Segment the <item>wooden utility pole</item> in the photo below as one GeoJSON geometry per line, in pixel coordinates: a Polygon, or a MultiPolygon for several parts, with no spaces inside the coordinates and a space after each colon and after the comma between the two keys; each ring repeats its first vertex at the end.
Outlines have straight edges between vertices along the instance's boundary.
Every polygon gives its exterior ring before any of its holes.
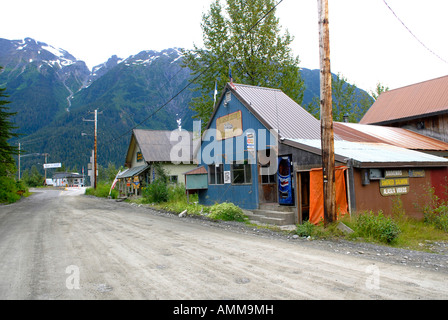
{"type": "Polygon", "coordinates": [[[96,191],[97,185],[97,113],[97,109],[95,109],[94,126],[94,179],[94,188],[96,191]]]}
{"type": "Polygon", "coordinates": [[[19,141],[18,148],[18,168],[19,166],[18,171],[18,180],[21,180],[21,144],[19,141]]]}
{"type": "Polygon", "coordinates": [[[335,177],[334,146],[333,118],[332,109],[332,95],[330,59],[329,28],[328,0],[317,0],[318,4],[319,33],[320,63],[320,106],[321,110],[320,114],[321,122],[321,138],[322,156],[323,178],[324,214],[324,224],[327,225],[337,220],[335,197],[335,177]]]}

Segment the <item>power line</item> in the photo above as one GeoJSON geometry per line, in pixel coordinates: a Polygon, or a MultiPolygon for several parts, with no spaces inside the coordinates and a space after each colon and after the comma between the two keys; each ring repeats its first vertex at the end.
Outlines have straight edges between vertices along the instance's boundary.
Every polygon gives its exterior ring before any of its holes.
{"type": "Polygon", "coordinates": [[[387,0],[383,0],[384,3],[393,14],[396,18],[407,30],[422,46],[432,54],[445,63],[447,63],[448,65],[448,62],[437,54],[423,43],[406,25],[397,15],[394,11],[388,4],[386,1],[387,0]]]}
{"type": "Polygon", "coordinates": [[[220,60],[237,42],[237,41],[242,40],[260,23],[274,10],[278,7],[277,6],[284,0],[281,0],[275,5],[256,22],[246,33],[236,40],[228,47],[226,51],[219,56],[206,68],[198,74],[198,75],[179,91],[174,95],[166,102],[158,108],[152,113],[142,121],[121,135],[117,138],[116,138],[111,141],[115,141],[123,137],[139,126],[140,126],[165,107],[182,93],[194,83],[207,71],[216,64],[216,62],[220,60]]]}

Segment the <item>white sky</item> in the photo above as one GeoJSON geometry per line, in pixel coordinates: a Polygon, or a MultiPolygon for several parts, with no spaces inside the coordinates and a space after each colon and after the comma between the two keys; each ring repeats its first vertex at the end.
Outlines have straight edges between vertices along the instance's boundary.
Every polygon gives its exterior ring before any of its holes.
{"type": "MultiPolygon", "coordinates": [[[[124,59],[143,50],[160,50],[172,47],[192,48],[193,43],[202,44],[202,34],[200,26],[202,13],[208,10],[212,0],[129,0],[125,1],[109,0],[79,0],[75,1],[57,0],[13,0],[1,4],[0,37],[12,40],[29,37],[66,50],[80,60],[85,61],[90,68],[105,61],[114,54],[124,59]]],[[[331,72],[343,74],[349,81],[368,91],[373,90],[378,81],[392,89],[442,76],[448,75],[448,64],[440,60],[419,43],[403,26],[381,0],[329,0],[331,61],[331,72]]],[[[428,47],[448,62],[448,42],[446,36],[448,29],[448,0],[387,0],[387,2],[409,29],[428,47]]],[[[295,55],[299,55],[301,68],[319,69],[317,0],[283,0],[276,11],[282,26],[288,29],[295,38],[292,48],[295,55]]]]}

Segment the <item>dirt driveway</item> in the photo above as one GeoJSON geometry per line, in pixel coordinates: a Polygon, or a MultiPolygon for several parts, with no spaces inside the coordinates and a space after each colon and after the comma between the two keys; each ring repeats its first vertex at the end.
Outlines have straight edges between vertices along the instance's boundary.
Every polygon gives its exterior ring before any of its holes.
{"type": "Polygon", "coordinates": [[[448,273],[373,260],[361,255],[357,256],[308,245],[303,241],[297,241],[258,236],[214,226],[196,219],[184,219],[173,216],[159,214],[149,209],[115,201],[84,196],[74,190],[38,190],[34,195],[15,204],[0,206],[0,299],[292,299],[448,299],[448,273]]]}

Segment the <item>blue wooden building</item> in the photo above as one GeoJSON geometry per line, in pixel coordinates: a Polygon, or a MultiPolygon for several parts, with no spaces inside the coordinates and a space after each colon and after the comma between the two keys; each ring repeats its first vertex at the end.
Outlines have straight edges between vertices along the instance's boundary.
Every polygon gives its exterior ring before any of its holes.
{"type": "Polygon", "coordinates": [[[277,174],[280,162],[285,162],[291,169],[291,159],[289,154],[279,154],[279,142],[285,138],[298,139],[320,139],[320,122],[280,90],[238,84],[228,83],[224,89],[212,116],[203,133],[200,148],[196,152],[197,163],[206,169],[208,177],[208,188],[199,191],[199,201],[203,204],[210,205],[227,201],[249,210],[259,209],[262,204],[270,204],[278,209],[278,205],[294,206],[294,199],[293,190],[281,191],[279,186],[286,186],[293,187],[293,175],[289,173],[289,180],[279,182],[281,176],[277,174]]]}
{"type": "MultiPolygon", "coordinates": [[[[253,213],[252,220],[281,225],[301,223],[306,220],[318,222],[323,213],[322,190],[318,187],[322,184],[321,169],[322,165],[320,145],[320,122],[280,90],[229,83],[224,89],[195,153],[195,157],[200,168],[195,172],[207,177],[207,186],[198,191],[200,203],[208,205],[224,202],[231,202],[253,213]]],[[[340,135],[335,134],[335,164],[339,169],[334,181],[339,188],[336,201],[341,213],[370,209],[390,211],[393,203],[388,196],[401,190],[403,203],[409,215],[419,216],[412,208],[416,194],[423,193],[423,186],[430,185],[437,187],[434,177],[445,177],[448,169],[448,159],[414,151],[409,143],[404,148],[391,145],[383,141],[365,141],[348,143],[347,139],[354,138],[339,130],[340,135]],[[385,183],[396,183],[389,175],[398,173],[406,185],[391,189],[385,187],[385,183]]],[[[430,150],[439,148],[440,142],[430,150]]]]}

